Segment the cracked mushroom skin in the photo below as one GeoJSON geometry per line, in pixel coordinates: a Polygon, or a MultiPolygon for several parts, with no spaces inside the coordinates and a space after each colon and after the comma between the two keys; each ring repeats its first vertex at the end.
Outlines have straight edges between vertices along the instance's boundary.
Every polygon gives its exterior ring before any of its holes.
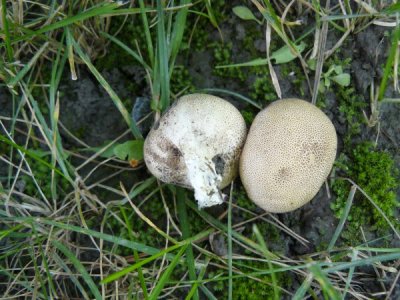
{"type": "Polygon", "coordinates": [[[308,203],[317,193],[329,174],[335,160],[337,147],[337,138],[335,129],[331,121],[320,109],[308,102],[298,99],[284,99],[276,101],[260,112],[256,117],[249,131],[240,160],[240,174],[241,180],[250,199],[266,211],[276,213],[282,213],[292,211],[308,203]]]}
{"type": "Polygon", "coordinates": [[[193,189],[199,208],[212,206],[223,202],[223,196],[220,190],[228,185],[238,173],[238,166],[240,154],[246,137],[246,124],[239,111],[230,103],[218,97],[205,94],[191,94],[179,98],[162,116],[149,133],[144,144],[144,160],[149,171],[156,177],[162,181],[193,189]]]}

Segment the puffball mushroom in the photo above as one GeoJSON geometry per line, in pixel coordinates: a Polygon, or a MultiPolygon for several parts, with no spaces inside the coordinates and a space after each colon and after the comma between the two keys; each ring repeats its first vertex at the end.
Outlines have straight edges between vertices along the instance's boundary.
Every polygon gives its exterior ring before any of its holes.
{"type": "Polygon", "coordinates": [[[230,103],[218,97],[205,94],[191,94],[179,98],[161,118],[148,134],[144,144],[144,159],[147,167],[152,174],[163,182],[170,183],[189,188],[194,189],[195,195],[199,208],[212,206],[223,202],[223,196],[219,190],[228,185],[237,174],[238,164],[241,151],[246,135],[246,124],[239,111],[230,103]]]}
{"type": "Polygon", "coordinates": [[[250,128],[240,159],[240,177],[250,199],[266,211],[277,213],[289,212],[302,206],[311,200],[317,193],[329,174],[336,156],[337,144],[337,138],[335,129],[331,121],[320,109],[308,102],[298,99],[285,99],[276,101],[260,112],[256,117],[250,128]]]}

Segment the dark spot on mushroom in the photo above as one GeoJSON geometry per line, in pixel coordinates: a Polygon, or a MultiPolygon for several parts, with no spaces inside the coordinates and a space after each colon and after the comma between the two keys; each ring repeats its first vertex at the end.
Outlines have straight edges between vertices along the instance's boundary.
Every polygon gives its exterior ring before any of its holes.
{"type": "Polygon", "coordinates": [[[224,172],[225,165],[225,161],[222,156],[223,155],[217,154],[219,155],[215,155],[212,159],[213,164],[214,162],[216,172],[218,175],[222,175],[224,172]]]}
{"type": "Polygon", "coordinates": [[[172,155],[172,156],[178,158],[182,156],[182,152],[174,145],[172,143],[170,147],[172,155]]]}

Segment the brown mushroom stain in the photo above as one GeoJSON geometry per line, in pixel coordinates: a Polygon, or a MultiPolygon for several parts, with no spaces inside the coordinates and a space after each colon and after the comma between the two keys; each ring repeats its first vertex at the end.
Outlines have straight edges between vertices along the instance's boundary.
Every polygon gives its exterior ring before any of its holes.
{"type": "Polygon", "coordinates": [[[162,157],[150,149],[147,149],[149,156],[153,158],[147,163],[153,164],[154,160],[158,162],[156,168],[164,175],[162,179],[164,181],[176,184],[176,183],[185,181],[186,177],[182,172],[185,165],[183,159],[183,155],[176,145],[165,139],[160,142],[157,145],[160,151],[166,154],[166,157],[162,157]],[[162,164],[160,165],[160,161],[162,164]]]}

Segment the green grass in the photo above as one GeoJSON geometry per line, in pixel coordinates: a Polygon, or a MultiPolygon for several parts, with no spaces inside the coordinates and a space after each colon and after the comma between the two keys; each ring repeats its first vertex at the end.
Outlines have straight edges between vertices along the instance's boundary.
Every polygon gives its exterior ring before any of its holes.
{"type": "MultiPolygon", "coordinates": [[[[53,1],[1,1],[0,75],[2,90],[0,113],[0,293],[5,299],[22,297],[40,299],[72,298],[87,299],[261,299],[302,299],[307,296],[317,299],[370,298],[389,297],[396,283],[384,275],[398,272],[399,249],[391,247],[390,238],[399,238],[396,191],[399,177],[392,153],[362,142],[366,132],[363,110],[368,111],[368,104],[378,100],[387,101],[385,92],[396,79],[398,47],[392,46],[380,70],[379,91],[370,99],[364,99],[354,87],[346,88],[335,85],[321,92],[319,79],[334,65],[349,69],[350,58],[342,57],[347,39],[384,17],[384,21],[398,22],[399,4],[383,8],[352,5],[346,0],[328,10],[314,1],[285,8],[279,1],[249,1],[244,4],[257,20],[242,15],[225,1],[141,1],[125,3],[105,1],[65,1],[62,6],[53,1]],[[320,97],[319,105],[327,107],[323,101],[329,91],[337,100],[331,114],[342,121],[343,154],[338,160],[334,175],[332,213],[339,217],[329,245],[312,245],[298,233],[297,214],[281,216],[266,214],[248,199],[239,181],[234,182],[226,192],[228,201],[220,207],[201,210],[197,208],[191,191],[159,182],[147,172],[141,156],[136,160],[136,167],[112,150],[119,145],[141,145],[146,133],[131,118],[132,99],[142,95],[150,100],[152,113],[147,118],[156,121],[180,95],[198,91],[215,94],[235,101],[249,126],[259,110],[277,98],[278,85],[283,86],[284,77],[298,96],[320,97]],[[74,101],[66,91],[71,80],[80,81],[88,77],[116,108],[115,118],[123,129],[103,146],[86,144],[86,132],[71,132],[62,121],[68,102],[74,101]],[[108,73],[126,66],[141,69],[144,78],[139,85],[126,74],[131,99],[123,98],[108,73]],[[364,272],[369,267],[375,269],[377,282],[387,280],[385,288],[371,295],[361,283],[370,278],[364,272]],[[324,27],[343,38],[328,58],[321,51],[327,33],[324,27]],[[203,52],[207,53],[210,74],[200,74],[190,66],[203,52]],[[264,50],[254,45],[264,40],[267,21],[271,30],[271,41],[264,50]],[[308,18],[316,19],[305,28],[296,23],[303,17],[297,11],[307,11],[308,18]],[[288,244],[306,249],[301,256],[288,250],[288,244]],[[246,34],[239,39],[235,35],[241,30],[246,34]],[[276,65],[277,56],[287,62],[276,65]],[[305,42],[305,48],[298,51],[300,42],[305,42]],[[317,61],[316,68],[311,67],[311,60],[317,61]],[[271,65],[267,57],[274,58],[271,65]]],[[[389,34],[393,46],[398,41],[399,29],[389,34]]]]}

